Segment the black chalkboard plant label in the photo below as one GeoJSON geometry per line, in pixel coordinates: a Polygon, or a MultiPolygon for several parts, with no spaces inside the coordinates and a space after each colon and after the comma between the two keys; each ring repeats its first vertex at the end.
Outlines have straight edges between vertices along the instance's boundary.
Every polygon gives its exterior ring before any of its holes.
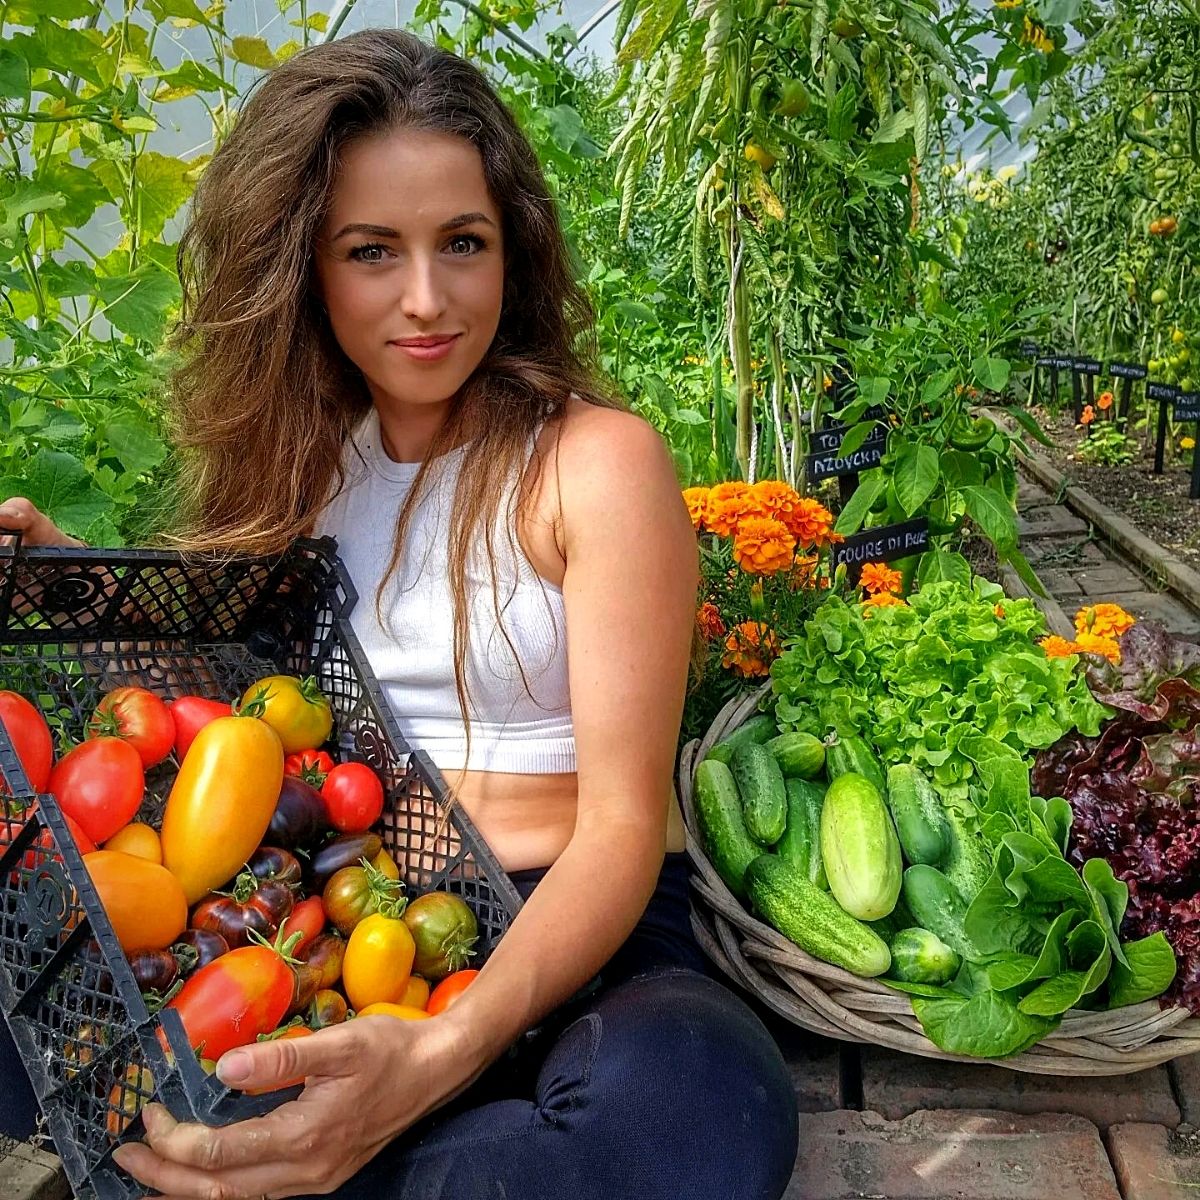
{"type": "Polygon", "coordinates": [[[928,517],[920,516],[900,523],[865,529],[849,536],[831,548],[831,566],[835,569],[844,563],[849,577],[856,579],[866,563],[890,562],[920,554],[930,548],[928,517]]]}

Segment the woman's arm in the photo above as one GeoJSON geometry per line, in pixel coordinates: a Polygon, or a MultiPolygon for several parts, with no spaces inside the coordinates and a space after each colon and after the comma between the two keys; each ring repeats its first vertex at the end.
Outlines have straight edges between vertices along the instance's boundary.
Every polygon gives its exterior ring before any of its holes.
{"type": "Polygon", "coordinates": [[[663,860],[675,754],[686,684],[698,579],[698,555],[693,531],[666,446],[655,430],[637,416],[617,411],[582,406],[564,428],[558,451],[569,674],[578,768],[578,814],[573,838],[531,896],[474,983],[449,1012],[482,1066],[592,977],[629,935],[650,898],[663,860]]]}

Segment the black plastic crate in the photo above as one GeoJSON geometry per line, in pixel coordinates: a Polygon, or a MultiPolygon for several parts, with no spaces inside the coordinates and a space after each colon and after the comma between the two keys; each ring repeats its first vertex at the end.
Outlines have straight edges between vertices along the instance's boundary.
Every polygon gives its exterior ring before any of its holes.
{"type": "MultiPolygon", "coordinates": [[[[190,693],[230,701],[265,674],[315,675],[334,712],[334,729],[327,747],[337,760],[364,760],[381,775],[387,801],[378,829],[412,896],[434,889],[453,891],[469,902],[479,920],[478,966],[506,930],[522,901],[461,807],[447,805],[448,789],[428,755],[407,747],[347,619],[357,598],[331,538],[298,540],[284,555],[268,559],[199,560],[164,551],[68,550],[0,545],[0,686],[37,702],[54,728],[78,742],[101,695],[121,684],[146,687],[167,698],[190,693]]],[[[150,1071],[154,1093],[178,1118],[219,1125],[267,1111],[295,1091],[251,1098],[226,1088],[200,1068],[174,1012],[149,1013],[52,796],[41,796],[37,813],[28,821],[0,822],[7,848],[0,852],[0,1002],[76,1195],[119,1200],[146,1194],[110,1161],[119,1139],[140,1136],[138,1112],[151,1093],[142,1069],[150,1071]],[[174,1053],[169,1061],[158,1039],[161,1028],[174,1053]]],[[[157,826],[177,768],[173,757],[147,773],[147,794],[139,818],[157,826]]],[[[32,799],[30,787],[0,725],[0,772],[13,796],[32,799]]]]}

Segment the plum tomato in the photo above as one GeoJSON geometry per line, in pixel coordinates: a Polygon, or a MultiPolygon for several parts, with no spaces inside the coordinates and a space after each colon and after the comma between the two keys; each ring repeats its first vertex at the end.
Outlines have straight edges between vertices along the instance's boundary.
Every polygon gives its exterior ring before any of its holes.
{"type": "Polygon", "coordinates": [[[174,719],[163,700],[147,689],[136,687],[117,687],[102,698],[89,723],[89,737],[114,736],[125,740],[137,750],[144,768],[148,769],[165,760],[172,750],[176,735],[174,719]]]}
{"type": "Polygon", "coordinates": [[[365,763],[350,762],[336,765],[329,773],[321,789],[330,822],[339,831],[347,834],[364,832],[378,820],[382,813],[384,802],[383,787],[376,772],[365,763]]]}

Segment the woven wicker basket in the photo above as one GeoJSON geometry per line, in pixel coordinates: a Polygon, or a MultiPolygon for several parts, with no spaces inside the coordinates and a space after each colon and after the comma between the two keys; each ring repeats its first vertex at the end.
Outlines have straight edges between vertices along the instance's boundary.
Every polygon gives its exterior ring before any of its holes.
{"type": "Polygon", "coordinates": [[[687,829],[687,849],[694,867],[692,925],[704,950],[723,971],[783,1017],[812,1032],[847,1041],[878,1045],[940,1060],[991,1063],[1024,1072],[1069,1076],[1103,1076],[1136,1072],[1200,1050],[1200,1020],[1181,1007],[1162,1008],[1153,1000],[1108,1012],[1069,1011],[1054,1034],[1022,1054],[1006,1059],[980,1059],[944,1053],[924,1036],[907,996],[875,980],[861,978],[806,953],[771,927],[753,917],[716,874],[702,848],[693,799],[693,770],[712,746],[742,724],[755,710],[770,684],[726,704],[703,739],[688,743],[681,752],[679,788],[687,829]]]}

